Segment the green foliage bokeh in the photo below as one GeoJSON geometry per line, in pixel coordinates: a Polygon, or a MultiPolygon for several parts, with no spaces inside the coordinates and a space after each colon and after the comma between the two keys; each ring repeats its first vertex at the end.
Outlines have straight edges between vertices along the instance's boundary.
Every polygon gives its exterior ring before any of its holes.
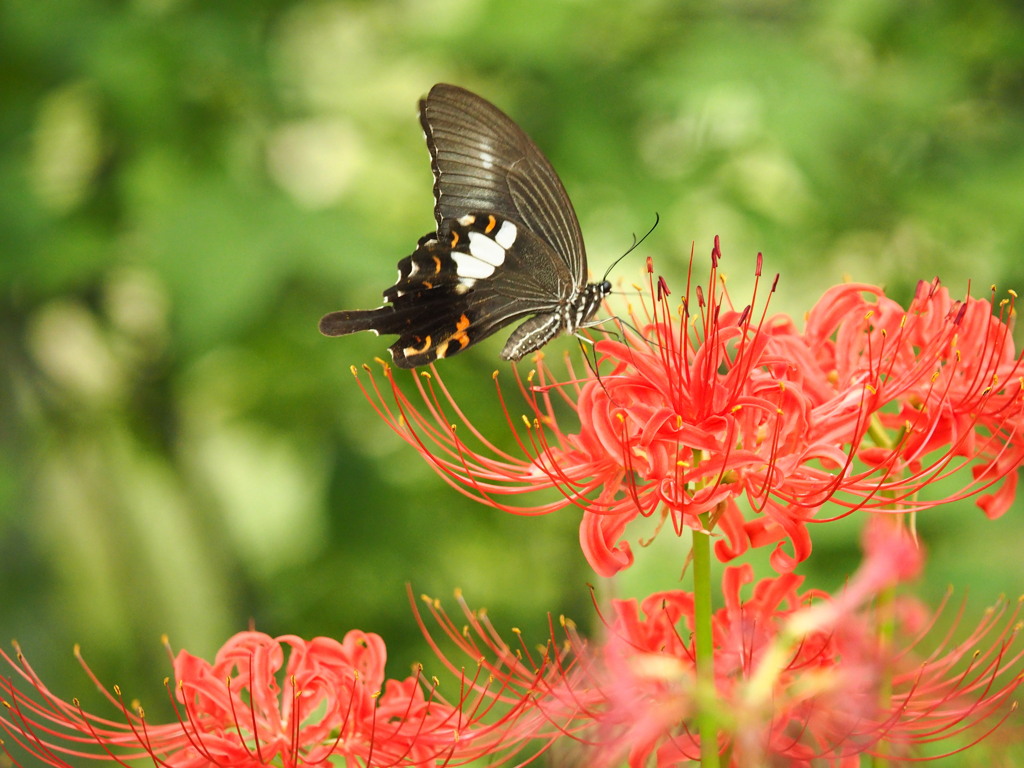
{"type": "MultiPolygon", "coordinates": [[[[439,80],[464,85],[497,103],[523,125],[552,160],[576,203],[593,271],[601,273],[659,213],[661,224],[616,270],[625,284],[639,279],[646,255],[681,288],[692,243],[702,270],[714,236],[721,235],[733,296],[748,296],[754,255],[764,251],[767,272],[783,275],[773,308],[801,315],[826,286],[845,278],[881,284],[904,301],[918,280],[940,276],[955,294],[1024,288],[1024,12],[1019,2],[830,0],[823,2],[435,2],[7,0],[0,8],[0,516],[0,635],[18,638],[36,666],[69,697],[87,688],[69,653],[78,641],[103,680],[129,682],[156,700],[167,668],[159,637],[208,657],[232,633],[253,624],[270,634],[341,635],[353,626],[384,634],[400,677],[414,658],[429,661],[410,614],[403,585],[444,598],[457,586],[496,619],[542,641],[547,612],[591,615],[574,512],[537,519],[504,515],[465,502],[380,423],[352,381],[348,368],[385,353],[385,341],[370,335],[327,341],[315,331],[321,313],[376,305],[399,260],[432,225],[430,173],[415,113],[416,100],[439,80]]],[[[921,517],[933,554],[931,595],[951,582],[985,602],[1022,586],[1019,509],[994,523],[968,504],[921,517]]],[[[444,364],[442,373],[488,434],[505,435],[490,376],[499,363],[496,340],[444,364]]],[[[855,537],[815,530],[824,565],[809,571],[834,587],[857,559],[855,537]]],[[[656,587],[671,588],[681,567],[668,558],[670,576],[656,587]]],[[[548,355],[576,347],[561,339],[548,355]]]]}

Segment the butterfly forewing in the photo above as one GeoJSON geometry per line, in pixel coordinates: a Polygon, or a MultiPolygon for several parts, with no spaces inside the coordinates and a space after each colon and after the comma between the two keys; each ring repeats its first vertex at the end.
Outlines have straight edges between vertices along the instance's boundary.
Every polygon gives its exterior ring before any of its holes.
{"type": "Polygon", "coordinates": [[[421,119],[430,152],[435,181],[435,216],[440,226],[445,219],[456,219],[468,213],[491,212],[523,224],[548,243],[582,284],[586,277],[586,262],[582,234],[571,202],[553,167],[529,137],[503,112],[477,95],[453,85],[437,84],[420,104],[421,119]]]}

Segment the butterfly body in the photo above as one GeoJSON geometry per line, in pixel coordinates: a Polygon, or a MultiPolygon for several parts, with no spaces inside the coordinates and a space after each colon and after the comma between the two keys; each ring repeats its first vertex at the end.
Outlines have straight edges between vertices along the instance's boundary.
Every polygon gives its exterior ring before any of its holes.
{"type": "Polygon", "coordinates": [[[611,288],[609,282],[587,283],[587,264],[579,226],[569,198],[549,162],[514,121],[484,99],[456,86],[438,84],[419,105],[434,174],[436,231],[422,237],[413,253],[398,262],[398,281],[382,293],[387,304],[376,309],[332,312],[321,319],[320,331],[332,337],[365,330],[400,336],[390,349],[397,366],[414,368],[457,353],[514,322],[525,320],[508,339],[501,357],[515,361],[536,350],[561,333],[573,333],[589,324],[611,288]]]}

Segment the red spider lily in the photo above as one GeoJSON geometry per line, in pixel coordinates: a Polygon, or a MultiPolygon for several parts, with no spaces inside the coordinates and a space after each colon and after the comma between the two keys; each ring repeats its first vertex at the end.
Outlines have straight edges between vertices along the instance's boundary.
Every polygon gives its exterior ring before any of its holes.
{"type": "Polygon", "coordinates": [[[0,653],[37,695],[26,693],[5,677],[0,677],[6,710],[0,725],[23,750],[46,765],[69,766],[67,760],[80,757],[113,761],[121,765],[148,757],[155,765],[182,768],[335,765],[358,766],[429,766],[461,764],[493,751],[508,737],[522,742],[529,734],[522,701],[509,707],[488,726],[479,721],[500,693],[465,679],[463,695],[474,688],[483,694],[475,702],[464,696],[458,707],[447,704],[419,674],[402,680],[384,680],[385,644],[376,634],[352,630],[342,642],[322,637],[307,641],[291,635],[274,638],[258,632],[238,633],[223,646],[212,664],[181,650],[173,660],[175,685],[167,690],[177,719],[165,724],[150,723],[141,707],[126,705],[117,686],[111,692],[102,686],[79,655],[86,673],[116,709],[120,719],[114,720],[86,712],[76,700],[62,701],[38,678],[19,651],[16,661],[0,653]]]}
{"type": "MultiPolygon", "coordinates": [[[[887,476],[882,490],[913,506],[926,506],[930,502],[909,499],[922,484],[947,476],[969,464],[975,478],[963,490],[943,500],[963,497],[994,486],[996,495],[979,497],[978,504],[989,517],[997,517],[1009,509],[1016,487],[1016,469],[1021,463],[1022,404],[1024,395],[1022,359],[1015,351],[1011,333],[1014,297],[1000,304],[1000,316],[992,315],[995,299],[954,301],[938,281],[919,284],[909,310],[904,310],[875,287],[849,285],[832,288],[810,313],[805,334],[809,344],[821,350],[823,368],[834,370],[839,381],[852,382],[865,376],[874,402],[870,413],[887,434],[897,436],[898,450],[892,450],[892,441],[861,449],[858,456],[871,466],[885,468],[887,476]]],[[[870,474],[857,485],[850,483],[852,494],[870,491],[870,474]]]]}
{"type": "Polygon", "coordinates": [[[693,595],[682,591],[655,593],[643,600],[614,600],[605,642],[591,647],[577,635],[571,622],[563,620],[564,640],[553,637],[541,651],[506,645],[484,614],[471,611],[459,597],[467,623],[463,627],[450,620],[435,600],[426,604],[445,634],[463,652],[504,661],[486,664],[490,674],[510,685],[533,688],[536,706],[573,741],[578,765],[680,766],[701,760],[695,719],[698,710],[711,710],[720,724],[720,750],[728,766],[785,765],[795,768],[829,765],[854,768],[866,752],[887,759],[933,759],[970,747],[998,727],[1013,709],[1010,699],[1022,679],[1024,649],[1015,648],[1020,608],[1000,602],[960,644],[946,639],[925,650],[943,608],[931,615],[918,602],[899,599],[876,609],[871,602],[920,570],[921,555],[905,535],[873,528],[864,564],[838,596],[800,589],[803,577],[790,573],[756,582],[748,599],[740,594],[754,579],[750,565],[726,568],[723,580],[725,606],[714,614],[715,690],[700,690],[695,668],[693,595]],[[914,755],[922,745],[959,738],[945,755],[914,755]]]}
{"type": "Polygon", "coordinates": [[[1024,367],[1014,351],[1007,320],[1014,312],[1010,303],[994,318],[991,302],[970,298],[957,303],[936,283],[920,286],[909,309],[903,310],[874,286],[846,285],[831,289],[811,310],[803,333],[790,318],[756,309],[757,290],[746,308],[735,310],[719,284],[717,239],[707,287],[689,285],[679,306],[649,265],[648,298],[618,339],[607,335],[597,341],[598,367],[560,382],[542,359],[519,387],[532,414],[519,427],[498,387],[499,399],[522,456],[496,447],[466,417],[435,371],[415,378],[419,402],[407,396],[385,364],[386,394],[371,373],[368,385],[356,378],[378,413],[452,485],[475,500],[518,514],[545,514],[574,504],[583,511],[579,538],[589,563],[606,577],[632,564],[633,555],[624,530],[637,516],[665,515],[678,533],[687,527],[718,530],[717,555],[728,562],[752,546],[773,546],[772,563],[779,572],[789,571],[812,550],[807,527],[827,501],[837,502],[840,516],[860,508],[911,512],[992,489],[977,502],[992,518],[1006,511],[1016,486],[1015,470],[1024,460],[1024,367]],[[920,497],[926,486],[962,471],[967,479],[941,499],[920,497]],[[528,506],[506,500],[525,491],[553,488],[561,493],[557,499],[528,506]],[[578,423],[572,432],[558,414],[568,404],[578,423]]]}

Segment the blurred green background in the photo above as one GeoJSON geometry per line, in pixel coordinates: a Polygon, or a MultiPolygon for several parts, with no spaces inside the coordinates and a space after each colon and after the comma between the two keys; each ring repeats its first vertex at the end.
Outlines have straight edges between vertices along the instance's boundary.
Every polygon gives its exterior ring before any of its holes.
{"type": "MultiPolygon", "coordinates": [[[[16,637],[60,694],[81,695],[86,686],[70,655],[78,641],[101,677],[154,704],[167,669],[159,637],[206,656],[248,623],[272,634],[341,635],[353,626],[384,634],[401,677],[415,658],[430,662],[410,615],[403,584],[444,598],[461,586],[473,606],[487,606],[496,624],[541,640],[548,610],[590,622],[589,572],[578,550],[575,512],[529,520],[466,503],[379,421],[351,379],[349,367],[385,353],[386,342],[369,334],[329,341],[315,331],[321,313],[377,305],[398,261],[432,225],[431,175],[414,106],[435,81],[455,82],[485,95],[514,117],[549,155],[575,201],[594,272],[601,273],[659,213],[662,224],[615,272],[626,283],[640,279],[646,255],[681,290],[692,242],[703,265],[715,234],[721,235],[732,295],[745,302],[756,251],[782,278],[773,308],[802,316],[824,288],[844,278],[879,283],[904,302],[918,280],[940,276],[955,294],[1024,288],[1024,8],[1018,0],[824,0],[820,2],[598,2],[155,0],[5,0],[0,6],[0,542],[0,638],[16,637]]],[[[935,598],[951,583],[980,607],[1024,587],[1020,509],[993,523],[968,504],[924,514],[919,525],[934,557],[922,591],[935,598]]],[[[506,434],[490,383],[502,337],[442,365],[445,378],[489,435],[506,434]]],[[[825,586],[839,585],[857,560],[856,525],[816,529],[816,558],[805,570],[825,586]]],[[[678,585],[679,550],[653,552],[619,589],[634,592],[678,585]]],[[[562,339],[548,351],[576,351],[575,341],[562,339]]]]}

